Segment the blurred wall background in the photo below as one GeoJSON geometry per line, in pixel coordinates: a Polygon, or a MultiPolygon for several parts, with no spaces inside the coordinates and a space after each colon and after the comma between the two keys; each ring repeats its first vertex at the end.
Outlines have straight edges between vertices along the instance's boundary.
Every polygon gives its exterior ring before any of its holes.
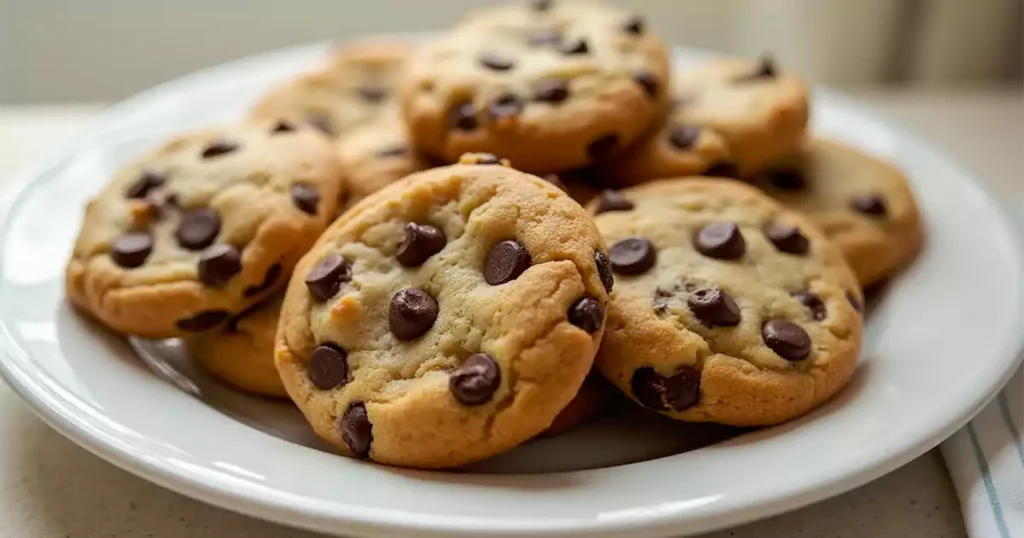
{"type": "MultiPolygon", "coordinates": [[[[117,100],[155,84],[212,64],[271,49],[314,40],[339,39],[369,32],[394,32],[446,28],[465,10],[492,2],[467,0],[1,0],[0,5],[0,104],[117,100]]],[[[1001,83],[1020,79],[1024,60],[1024,0],[613,0],[641,12],[672,43],[750,55],[771,50],[781,62],[813,80],[836,85],[1001,83]]]]}

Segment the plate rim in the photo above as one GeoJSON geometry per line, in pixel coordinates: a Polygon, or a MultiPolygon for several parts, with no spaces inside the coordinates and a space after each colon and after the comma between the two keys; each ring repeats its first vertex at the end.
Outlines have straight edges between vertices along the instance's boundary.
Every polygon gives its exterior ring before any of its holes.
{"type": "MultiPolygon", "coordinates": [[[[0,375],[38,417],[67,438],[110,463],[162,487],[209,504],[257,518],[322,532],[340,532],[389,536],[407,532],[425,536],[450,536],[453,532],[469,536],[528,535],[588,536],[669,532],[683,522],[690,526],[689,532],[703,532],[752,521],[805,506],[851,490],[895,470],[939,444],[970,421],[998,393],[1024,358],[1024,333],[1004,337],[997,354],[1015,357],[1004,362],[999,381],[986,391],[980,391],[958,415],[925,439],[896,443],[900,450],[877,456],[826,480],[805,483],[775,498],[747,504],[741,509],[720,509],[701,514],[699,526],[687,520],[695,516],[693,510],[662,511],[641,516],[552,527],[552,522],[529,520],[510,521],[487,517],[422,516],[395,510],[369,514],[308,505],[293,494],[276,491],[274,496],[253,496],[231,490],[226,484],[197,476],[107,444],[91,426],[74,419],[75,406],[67,399],[43,386],[48,377],[40,370],[30,371],[22,367],[29,354],[16,343],[6,322],[0,319],[0,375]]],[[[43,173],[79,151],[91,139],[117,127],[119,117],[157,96],[170,94],[219,76],[222,71],[239,69],[324,48],[331,42],[317,42],[282,48],[225,62],[158,84],[101,110],[76,137],[15,174],[0,198],[0,232],[8,229],[12,210],[43,173]]],[[[821,96],[884,128],[906,145],[933,158],[966,181],[962,182],[992,214],[1001,241],[1007,239],[1016,273],[1024,274],[1021,247],[1006,211],[995,200],[990,188],[964,167],[918,135],[913,134],[846,94],[815,85],[811,95],[821,96]]],[[[1016,281],[1013,317],[1019,323],[1024,315],[1020,281],[1016,281]]],[[[673,54],[710,57],[715,54],[694,48],[672,46],[673,54]]],[[[376,34],[372,37],[393,36],[408,39],[424,39],[429,33],[376,34]]],[[[6,249],[8,233],[0,233],[0,254],[6,249]]]]}

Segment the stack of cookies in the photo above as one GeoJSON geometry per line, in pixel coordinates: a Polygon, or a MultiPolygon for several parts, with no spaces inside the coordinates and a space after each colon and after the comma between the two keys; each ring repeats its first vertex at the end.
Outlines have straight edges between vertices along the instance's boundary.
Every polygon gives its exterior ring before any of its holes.
{"type": "Polygon", "coordinates": [[[843,387],[854,371],[862,343],[864,288],[887,278],[910,258],[922,238],[916,206],[904,176],[890,166],[851,148],[808,135],[809,99],[806,84],[769,58],[716,60],[691,70],[671,72],[667,48],[638,14],[588,0],[539,0],[470,13],[445,35],[426,45],[370,40],[339,48],[321,68],[271,89],[240,124],[183,134],[122,168],[89,206],[66,273],[70,302],[116,332],[150,338],[185,337],[193,358],[226,383],[259,395],[292,399],[315,431],[345,455],[400,466],[431,468],[461,466],[508,450],[538,435],[554,435],[597,413],[616,389],[637,405],[680,421],[763,427],[793,419],[820,405],[843,387]]]}

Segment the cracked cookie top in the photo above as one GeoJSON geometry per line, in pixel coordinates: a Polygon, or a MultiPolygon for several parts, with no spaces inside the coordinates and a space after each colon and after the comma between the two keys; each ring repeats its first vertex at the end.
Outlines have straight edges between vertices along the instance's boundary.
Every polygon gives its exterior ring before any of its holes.
{"type": "Polygon", "coordinates": [[[584,210],[550,182],[509,168],[506,161],[489,154],[466,155],[459,164],[416,173],[364,199],[333,224],[298,265],[286,292],[274,357],[287,390],[319,435],[349,455],[395,465],[451,468],[507,450],[545,429],[578,391],[591,366],[604,328],[605,308],[613,282],[602,241],[584,210]]]}

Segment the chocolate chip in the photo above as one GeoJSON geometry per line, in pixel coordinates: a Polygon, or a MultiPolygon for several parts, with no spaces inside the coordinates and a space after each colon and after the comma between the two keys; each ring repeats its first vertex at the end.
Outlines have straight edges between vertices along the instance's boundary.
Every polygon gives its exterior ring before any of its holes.
{"type": "Polygon", "coordinates": [[[346,384],[348,380],[347,352],[338,345],[331,343],[325,343],[315,348],[311,354],[308,367],[308,375],[313,384],[319,388],[324,390],[331,389],[346,384]]]}
{"type": "Polygon", "coordinates": [[[163,185],[166,180],[165,176],[156,172],[147,170],[135,181],[129,186],[124,195],[130,199],[137,199],[144,198],[154,189],[163,185]]]}
{"type": "Polygon", "coordinates": [[[451,372],[449,380],[449,388],[454,397],[460,402],[465,405],[473,406],[482,404],[488,401],[500,386],[501,378],[500,367],[492,357],[484,353],[476,353],[469,356],[463,364],[451,372]]]}
{"type": "Polygon", "coordinates": [[[305,284],[315,299],[325,302],[337,293],[342,283],[350,281],[352,277],[351,265],[339,254],[330,254],[311,269],[305,279],[305,284]]]}
{"type": "Polygon", "coordinates": [[[306,117],[306,121],[315,128],[328,136],[334,136],[334,129],[328,116],[324,114],[312,114],[306,117]]]}
{"type": "Polygon", "coordinates": [[[528,41],[531,46],[553,46],[558,45],[561,41],[561,35],[556,30],[550,29],[542,29],[531,35],[528,41]]]}
{"type": "Polygon", "coordinates": [[[798,191],[803,189],[806,183],[801,172],[795,169],[777,169],[769,172],[769,180],[773,187],[779,190],[786,191],[798,191]]]}
{"type": "Polygon", "coordinates": [[[636,35],[640,35],[644,32],[645,26],[645,21],[640,15],[634,15],[622,25],[622,30],[628,33],[636,35]]]}
{"type": "Polygon", "coordinates": [[[446,244],[446,236],[440,228],[429,224],[410,223],[406,224],[404,237],[398,248],[396,255],[397,260],[405,267],[413,267],[421,265],[431,256],[442,250],[446,244]]]}
{"type": "Polygon", "coordinates": [[[453,109],[450,115],[450,124],[454,129],[462,131],[470,131],[477,128],[478,122],[476,118],[474,105],[470,102],[466,102],[458,105],[453,109]]]}
{"type": "Polygon", "coordinates": [[[567,187],[557,174],[547,174],[541,178],[564,192],[569,192],[567,187]]]}
{"type": "Polygon", "coordinates": [[[687,303],[691,311],[698,320],[709,327],[722,326],[730,327],[738,325],[741,320],[741,312],[733,298],[718,287],[699,289],[689,296],[687,303]]]}
{"type": "Polygon", "coordinates": [[[604,309],[599,301],[591,297],[583,297],[575,302],[570,308],[568,312],[568,318],[571,323],[592,334],[596,332],[601,328],[604,318],[604,309]]]}
{"type": "Polygon", "coordinates": [[[559,50],[566,55],[572,55],[585,54],[589,53],[589,49],[588,42],[583,38],[576,38],[562,45],[559,50]]]}
{"type": "Polygon", "coordinates": [[[863,305],[853,292],[847,291],[846,296],[849,302],[854,309],[859,313],[863,313],[863,305]]]}
{"type": "Polygon", "coordinates": [[[533,98],[538,101],[552,103],[559,103],[568,98],[569,94],[568,84],[565,80],[557,79],[547,79],[539,82],[533,98]]]}
{"type": "Polygon", "coordinates": [[[595,251],[595,264],[600,279],[606,291],[610,293],[612,291],[614,284],[614,277],[608,256],[604,252],[597,250],[599,251],[595,251]]]}
{"type": "Polygon", "coordinates": [[[340,427],[343,442],[356,457],[364,458],[369,455],[373,438],[371,423],[364,403],[360,402],[352,402],[342,417],[340,427]]]}
{"type": "Polygon", "coordinates": [[[671,377],[666,378],[650,367],[643,367],[635,370],[631,380],[631,389],[635,398],[644,406],[659,411],[683,411],[696,404],[700,398],[700,386],[701,372],[695,368],[686,365],[678,367],[671,377]]]}
{"type": "Polygon", "coordinates": [[[742,257],[745,252],[745,241],[738,227],[733,222],[716,222],[705,226],[698,232],[694,240],[696,250],[709,257],[720,259],[736,259],[742,257]]]}
{"type": "Polygon", "coordinates": [[[735,81],[740,83],[772,78],[776,77],[776,68],[774,60],[770,55],[762,55],[759,59],[757,64],[752,72],[736,78],[735,81]]]}
{"type": "Polygon", "coordinates": [[[366,101],[374,103],[382,101],[388,94],[387,88],[372,86],[359,87],[358,91],[361,97],[366,101]]]}
{"type": "Polygon", "coordinates": [[[810,338],[806,331],[798,325],[787,320],[776,319],[766,322],[762,327],[762,338],[767,346],[784,359],[791,361],[797,361],[806,358],[810,352],[811,344],[810,338]]]}
{"type": "Polygon", "coordinates": [[[483,165],[500,165],[502,160],[501,157],[491,153],[480,153],[471,154],[472,158],[470,164],[483,165]]]}
{"type": "Polygon", "coordinates": [[[270,289],[281,275],[283,269],[280,263],[274,263],[267,271],[262,282],[256,285],[248,286],[244,289],[243,294],[246,298],[256,296],[270,289]]]}
{"type": "Polygon", "coordinates": [[[885,216],[887,213],[887,208],[884,200],[880,196],[872,194],[856,196],[851,202],[851,207],[856,211],[869,216],[885,216]]]}
{"type": "Polygon", "coordinates": [[[290,123],[282,120],[277,123],[273,128],[271,132],[276,134],[281,133],[291,132],[295,130],[294,126],[290,123]]]}
{"type": "Polygon", "coordinates": [[[700,135],[700,128],[688,125],[677,125],[672,127],[669,132],[668,139],[671,145],[678,150],[689,150],[695,145],[700,135]]]}
{"type": "Polygon", "coordinates": [[[794,298],[810,310],[813,319],[819,321],[824,319],[827,313],[826,306],[822,300],[815,294],[809,291],[800,291],[793,294],[794,298]]]}
{"type": "Polygon", "coordinates": [[[320,199],[320,195],[315,186],[305,183],[293,183],[290,188],[290,192],[293,203],[297,208],[306,213],[312,215],[316,215],[320,199]]]}
{"type": "Polygon", "coordinates": [[[198,332],[212,329],[229,318],[230,312],[223,310],[205,310],[199,312],[192,317],[179,320],[176,322],[176,326],[183,331],[190,332],[198,332]]]}
{"type": "Polygon", "coordinates": [[[116,237],[111,244],[110,254],[114,262],[121,267],[130,268],[140,267],[153,250],[153,242],[152,238],[148,233],[140,232],[129,232],[116,237]]]}
{"type": "Polygon", "coordinates": [[[482,54],[478,58],[478,62],[485,67],[497,71],[506,71],[512,69],[514,66],[514,62],[510,59],[496,53],[490,52],[482,54]]]}
{"type": "Polygon", "coordinates": [[[734,162],[728,161],[720,161],[709,166],[702,174],[703,176],[730,178],[735,179],[739,177],[739,168],[734,162]]]}
{"type": "Polygon", "coordinates": [[[765,230],[765,235],[779,251],[791,254],[802,255],[807,253],[809,249],[809,241],[800,231],[796,226],[772,223],[765,230]]]}
{"type": "Polygon", "coordinates": [[[652,98],[656,98],[660,87],[660,84],[656,77],[651,73],[646,71],[642,71],[634,74],[634,81],[642,87],[647,95],[652,98]]]}
{"type": "Polygon", "coordinates": [[[504,284],[517,278],[530,267],[532,260],[531,256],[525,246],[514,240],[503,240],[493,247],[488,256],[483,273],[486,281],[492,285],[504,284]]]}
{"type": "Polygon", "coordinates": [[[408,154],[408,148],[403,145],[397,145],[395,146],[389,147],[378,151],[375,155],[379,158],[389,158],[400,157],[404,156],[408,154]]]}
{"type": "Polygon", "coordinates": [[[551,9],[553,5],[553,0],[533,0],[530,4],[531,8],[536,11],[547,11],[551,9]]]}
{"type": "Polygon", "coordinates": [[[615,273],[626,275],[639,275],[653,267],[656,261],[656,249],[648,239],[640,237],[629,237],[619,241],[612,246],[609,252],[611,265],[615,273]]]}
{"type": "Polygon", "coordinates": [[[200,256],[198,266],[198,274],[200,281],[210,286],[220,287],[228,283],[230,279],[240,272],[242,268],[240,251],[233,245],[218,243],[204,250],[200,256]]]}
{"type": "Polygon", "coordinates": [[[616,191],[610,189],[606,189],[601,192],[598,203],[595,210],[595,214],[612,211],[628,211],[635,208],[635,204],[624,197],[616,191]]]}
{"type": "Polygon", "coordinates": [[[519,115],[523,109],[523,105],[521,101],[517,96],[510,94],[505,94],[492,101],[488,106],[488,112],[491,117],[496,120],[512,117],[519,115]]]}
{"type": "Polygon", "coordinates": [[[422,290],[413,288],[402,289],[394,295],[390,303],[389,320],[390,331],[400,340],[405,341],[411,341],[425,334],[433,326],[439,311],[438,303],[434,297],[422,290]]]}
{"type": "Polygon", "coordinates": [[[179,223],[175,233],[179,246],[189,250],[201,250],[212,244],[219,233],[221,224],[220,219],[216,212],[210,208],[199,208],[185,214],[179,223]]]}
{"type": "Polygon", "coordinates": [[[207,146],[201,153],[201,157],[205,159],[209,159],[234,152],[239,149],[238,145],[232,142],[225,140],[218,140],[207,146]]]}
{"type": "Polygon", "coordinates": [[[618,144],[618,135],[612,133],[608,133],[600,136],[587,145],[587,155],[593,160],[603,159],[609,156],[618,144]]]}

